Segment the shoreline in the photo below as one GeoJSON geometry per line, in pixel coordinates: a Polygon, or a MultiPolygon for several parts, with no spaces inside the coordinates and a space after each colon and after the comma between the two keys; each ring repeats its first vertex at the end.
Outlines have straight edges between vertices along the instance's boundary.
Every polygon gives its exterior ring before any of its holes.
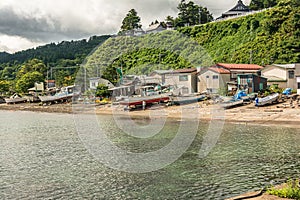
{"type": "Polygon", "coordinates": [[[286,107],[286,104],[282,103],[265,107],[256,107],[252,104],[246,105],[225,110],[224,111],[214,105],[207,105],[205,101],[197,103],[179,106],[173,106],[167,107],[155,105],[150,108],[145,110],[125,111],[123,106],[112,106],[111,104],[103,105],[82,105],[76,106],[79,104],[56,104],[45,106],[40,105],[37,103],[5,104],[0,104],[0,110],[17,111],[43,112],[50,113],[66,113],[70,114],[74,113],[73,108],[78,108],[85,113],[101,115],[109,115],[128,116],[138,118],[149,118],[153,117],[160,118],[165,118],[177,120],[192,120],[197,119],[203,121],[209,122],[213,120],[222,120],[226,123],[266,126],[273,126],[295,128],[300,128],[300,106],[292,107],[286,107]]]}

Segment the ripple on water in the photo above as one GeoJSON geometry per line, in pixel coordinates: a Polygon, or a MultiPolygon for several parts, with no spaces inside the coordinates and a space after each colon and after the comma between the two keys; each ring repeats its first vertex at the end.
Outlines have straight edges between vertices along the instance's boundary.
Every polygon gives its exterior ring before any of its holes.
{"type": "MultiPolygon", "coordinates": [[[[171,165],[158,171],[144,174],[131,174],[112,170],[105,167],[89,154],[77,135],[73,120],[72,115],[22,112],[6,112],[0,111],[0,160],[0,199],[54,199],[58,198],[69,199],[186,199],[222,199],[264,187],[271,182],[281,182],[290,177],[294,177],[300,174],[300,135],[298,130],[293,129],[270,127],[261,127],[237,125],[226,125],[218,142],[211,153],[205,159],[199,159],[197,155],[207,126],[202,124],[196,139],[190,148],[181,158],[171,165]]],[[[174,135],[174,129],[179,124],[168,123],[161,134],[149,139],[141,141],[121,133],[110,118],[100,116],[101,123],[108,128],[107,135],[118,145],[134,152],[150,151],[160,148],[171,140],[174,135]]]]}

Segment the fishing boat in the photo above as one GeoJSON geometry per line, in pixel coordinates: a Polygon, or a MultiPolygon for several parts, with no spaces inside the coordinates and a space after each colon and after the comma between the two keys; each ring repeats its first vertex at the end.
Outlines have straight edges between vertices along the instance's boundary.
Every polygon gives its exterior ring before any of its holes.
{"type": "Polygon", "coordinates": [[[279,95],[279,93],[275,93],[270,95],[269,95],[263,98],[256,98],[254,102],[255,104],[255,106],[262,106],[270,104],[272,104],[278,101],[279,95]]]}
{"type": "Polygon", "coordinates": [[[79,96],[79,94],[78,92],[74,92],[74,86],[69,86],[67,87],[63,87],[59,93],[58,91],[55,95],[51,96],[39,96],[39,99],[44,103],[51,103],[51,102],[55,103],[67,101],[70,101],[73,97],[78,96],[79,96]]]}
{"type": "Polygon", "coordinates": [[[156,95],[140,97],[130,97],[126,99],[119,102],[120,105],[124,105],[130,107],[135,107],[141,105],[142,107],[143,103],[145,105],[154,104],[152,103],[168,102],[170,98],[167,94],[162,94],[160,95],[156,95]]]}
{"type": "Polygon", "coordinates": [[[178,105],[189,104],[198,102],[202,101],[206,99],[206,95],[199,95],[197,96],[179,96],[171,97],[171,104],[174,105],[178,105]]]}
{"type": "Polygon", "coordinates": [[[10,104],[23,103],[27,102],[27,99],[22,97],[19,95],[15,93],[14,95],[13,95],[9,98],[5,98],[5,102],[8,104],[10,104]]]}
{"type": "Polygon", "coordinates": [[[244,101],[245,100],[239,99],[232,99],[228,101],[226,101],[221,103],[221,107],[225,109],[231,108],[237,106],[243,105],[244,101]]]}

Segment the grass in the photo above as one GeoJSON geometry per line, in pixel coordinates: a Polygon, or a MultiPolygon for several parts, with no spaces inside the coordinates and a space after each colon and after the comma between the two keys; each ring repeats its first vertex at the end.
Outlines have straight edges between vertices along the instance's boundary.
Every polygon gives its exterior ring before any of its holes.
{"type": "Polygon", "coordinates": [[[288,182],[281,187],[279,188],[275,188],[274,186],[268,189],[267,192],[268,194],[273,195],[284,198],[288,198],[293,199],[300,200],[300,189],[299,180],[289,180],[288,182]]]}

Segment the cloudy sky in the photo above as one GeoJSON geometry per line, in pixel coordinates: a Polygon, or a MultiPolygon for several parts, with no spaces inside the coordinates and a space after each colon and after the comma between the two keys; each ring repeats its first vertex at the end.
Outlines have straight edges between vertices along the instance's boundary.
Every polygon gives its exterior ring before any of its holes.
{"type": "MultiPolygon", "coordinates": [[[[59,42],[65,40],[75,40],[89,37],[93,35],[111,34],[118,33],[122,20],[126,15],[128,11],[132,8],[136,9],[141,19],[143,27],[146,28],[151,22],[156,20],[163,21],[168,14],[175,17],[178,11],[176,7],[181,0],[21,0],[0,0],[0,52],[4,51],[13,52],[34,47],[51,42],[59,42]]],[[[237,0],[194,0],[195,3],[207,7],[216,18],[223,12],[233,7],[237,2],[237,0]]],[[[250,0],[243,0],[246,5],[250,4],[250,0]]]]}

